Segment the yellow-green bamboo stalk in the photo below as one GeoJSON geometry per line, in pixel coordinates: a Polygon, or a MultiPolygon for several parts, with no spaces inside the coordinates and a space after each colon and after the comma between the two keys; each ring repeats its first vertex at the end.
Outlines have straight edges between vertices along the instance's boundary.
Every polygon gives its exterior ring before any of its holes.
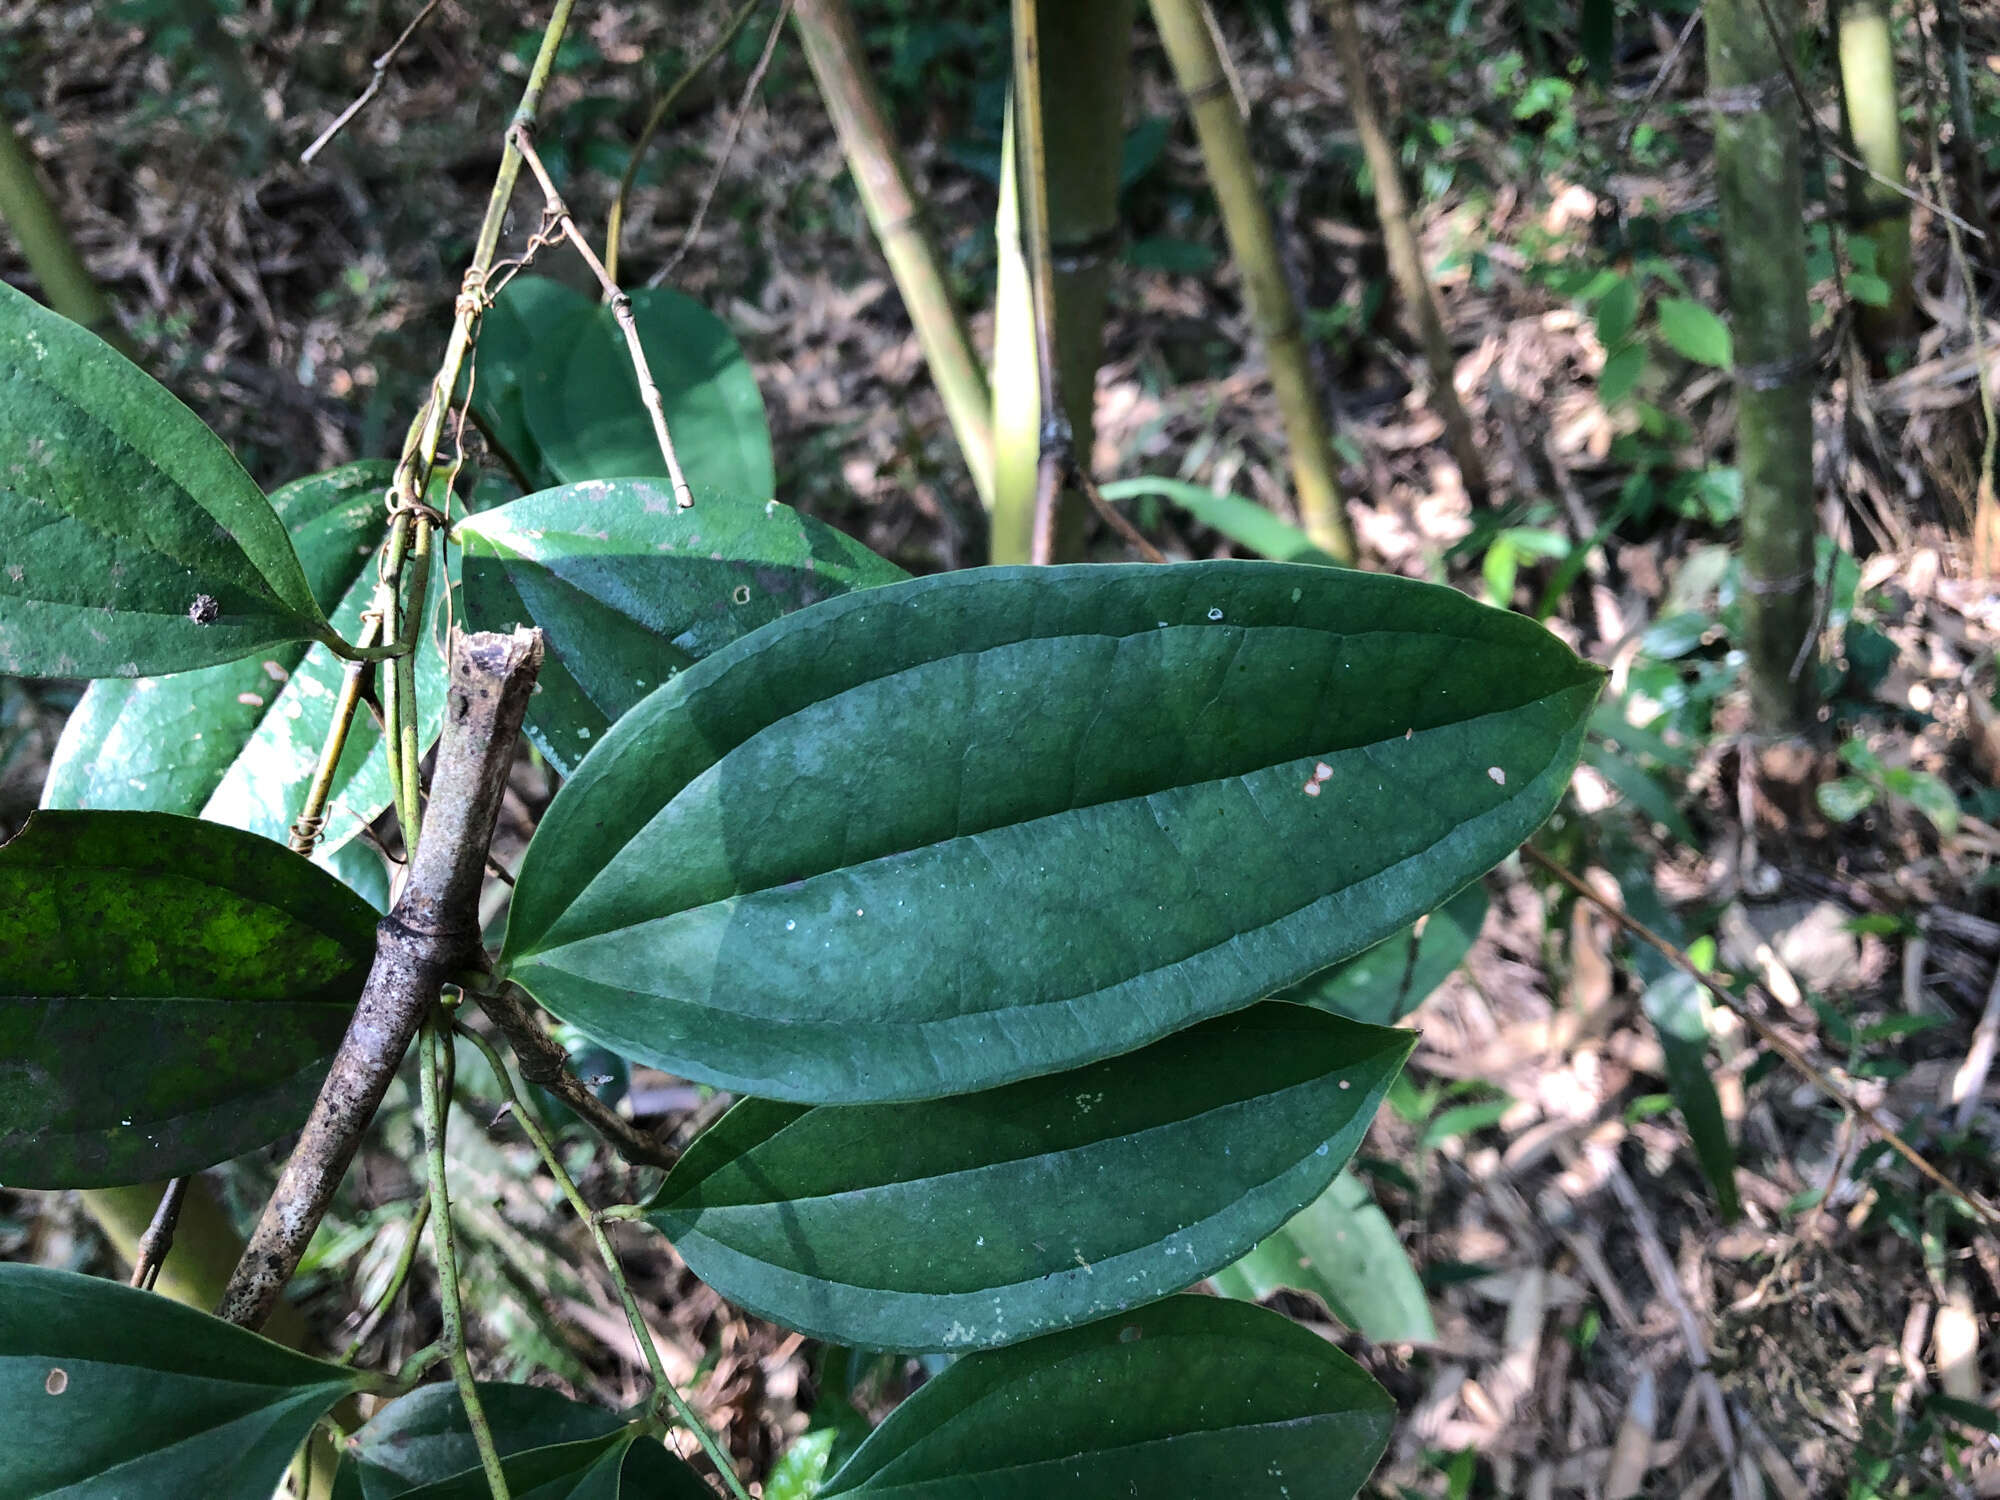
{"type": "Polygon", "coordinates": [[[1004,125],[999,209],[996,221],[997,265],[992,366],[992,429],[995,442],[989,556],[995,564],[1023,564],[1032,559],[1041,410],[1035,342],[1033,294],[1021,237],[1014,112],[1010,104],[1004,125]]]}
{"type": "MultiPolygon", "coordinates": [[[[1034,0],[1047,163],[1048,228],[1053,256],[1054,354],[1059,387],[1079,460],[1087,464],[1092,449],[1094,392],[1118,221],[1117,201],[1135,0],[1034,0]]],[[[994,372],[995,483],[992,556],[995,561],[1025,561],[1033,531],[1036,456],[1040,451],[1040,406],[1036,385],[1032,304],[1021,267],[1008,268],[1009,242],[1018,254],[1019,225],[998,228],[1003,246],[996,310],[994,372]]],[[[1081,495],[1065,490],[1055,515],[1052,556],[1060,561],[1081,556],[1087,503],[1081,495]]]]}
{"type": "Polygon", "coordinates": [[[1857,303],[1857,326],[1865,350],[1879,366],[1909,339],[1913,304],[1909,199],[1890,185],[1904,182],[1905,168],[1888,0],[1839,0],[1837,33],[1847,134],[1867,171],[1849,170],[1849,213],[1851,234],[1865,237],[1876,247],[1875,272],[1888,286],[1887,305],[1857,303]]]}
{"type": "Polygon", "coordinates": [[[1352,0],[1324,0],[1335,56],[1368,167],[1390,272],[1420,341],[1431,376],[1430,403],[1444,424],[1447,439],[1468,494],[1484,499],[1489,485],[1475,429],[1457,394],[1454,381],[1456,363],[1435,285],[1424,268],[1400,166],[1375,100],[1369,54],[1352,0]]]}
{"type": "Polygon", "coordinates": [[[1818,695],[1812,652],[1815,631],[1812,374],[1798,107],[1785,73],[1783,48],[1790,46],[1799,0],[1708,0],[1707,52],[1726,293],[1733,334],[1738,400],[1738,463],[1743,477],[1742,614],[1754,719],[1765,732],[1793,733],[1811,724],[1818,695]]]}
{"type": "Polygon", "coordinates": [[[1288,442],[1296,499],[1304,528],[1315,544],[1343,562],[1353,562],[1357,552],[1344,510],[1326,412],[1313,379],[1299,312],[1278,251],[1274,226],[1250,152],[1247,132],[1225,75],[1217,43],[1198,0],[1150,0],[1154,20],[1193,120],[1234,259],[1241,274],[1250,311],[1263,343],[1288,442]]]}
{"type": "Polygon", "coordinates": [[[908,311],[975,488],[989,510],[993,502],[993,441],[991,395],[958,309],[948,291],[934,249],[922,225],[919,208],[846,0],[793,0],[792,17],[871,224],[908,311]]]}
{"type": "Polygon", "coordinates": [[[0,118],[0,221],[7,226],[51,308],[128,353],[132,352],[109,301],[85,267],[44,188],[30,156],[10,122],[0,118]]]}

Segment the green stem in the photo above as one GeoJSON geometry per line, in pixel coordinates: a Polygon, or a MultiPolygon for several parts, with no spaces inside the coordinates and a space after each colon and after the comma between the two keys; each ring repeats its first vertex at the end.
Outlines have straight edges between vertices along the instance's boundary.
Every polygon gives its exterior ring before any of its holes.
{"type": "MultiPolygon", "coordinates": [[[[591,1210],[534,1115],[523,1106],[506,1061],[489,1041],[468,1027],[460,1026],[458,1032],[475,1046],[485,1058],[512,1113],[572,1209],[589,1228],[599,1254],[617,1292],[636,1343],[645,1360],[658,1397],[667,1398],[681,1422],[692,1431],[738,1500],[749,1500],[748,1492],[739,1481],[726,1451],[668,1378],[655,1344],[603,1225],[599,1214],[591,1210]]],[[[636,1216],[617,1212],[619,1219],[636,1216]]]]}
{"type": "Polygon", "coordinates": [[[1776,0],[1768,8],[1759,0],[1710,0],[1707,11],[1707,49],[1727,304],[1734,337],[1738,400],[1738,463],[1743,477],[1742,608],[1754,719],[1765,732],[1795,733],[1813,723],[1818,686],[1810,651],[1815,628],[1814,569],[1816,525],[1812,468],[1811,353],[1798,107],[1786,77],[1784,48],[1790,45],[1797,0],[1776,0]]]}
{"type": "Polygon", "coordinates": [[[977,493],[989,510],[993,502],[993,438],[990,394],[960,314],[947,289],[934,247],[922,226],[920,207],[880,95],[867,69],[865,52],[847,0],[794,0],[793,20],[868,217],[908,311],[977,493]]]}
{"type": "Polygon", "coordinates": [[[0,218],[10,230],[51,308],[102,338],[130,357],[135,350],[117,323],[112,306],[84,264],[44,188],[30,156],[10,121],[0,118],[0,218]]]}
{"type": "Polygon", "coordinates": [[[447,1107],[452,1087],[452,1049],[450,1036],[434,1015],[424,1023],[420,1038],[421,1057],[420,1084],[434,1257],[438,1273],[443,1330],[440,1342],[448,1358],[493,1500],[510,1500],[510,1493],[492,1432],[477,1390],[465,1341],[463,1315],[446,1174],[447,1107]]]}
{"type": "Polygon", "coordinates": [[[413,1266],[431,1210],[431,1199],[427,1195],[419,1200],[411,1217],[403,1245],[386,1284],[365,1316],[359,1330],[336,1362],[345,1365],[351,1365],[406,1283],[413,1266]]]}
{"type": "Polygon", "coordinates": [[[657,132],[687,88],[715,61],[765,0],[744,0],[715,39],[692,61],[650,111],[624,168],[607,220],[603,265],[609,278],[615,287],[621,255],[620,242],[630,196],[641,164],[657,132]]]}
{"type": "MultiPolygon", "coordinates": [[[[433,523],[424,511],[403,508],[427,493],[453,392],[457,390],[485,304],[486,286],[523,161],[514,127],[533,124],[576,0],[556,0],[503,144],[502,157],[455,307],[454,323],[428,397],[406,437],[392,492],[398,500],[378,566],[379,583],[370,605],[373,618],[354,647],[334,650],[351,661],[380,659],[408,652],[415,642],[401,640],[403,567],[410,554],[429,555],[433,523]],[[384,651],[374,650],[377,639],[388,642],[384,651]]],[[[418,832],[414,756],[405,754],[407,736],[417,732],[413,685],[408,693],[399,691],[393,666],[382,699],[385,727],[385,755],[406,844],[413,850],[418,832]]],[[[317,834],[333,778],[361,697],[359,681],[343,684],[306,804],[294,826],[294,848],[317,834]]],[[[418,594],[414,607],[421,619],[425,596],[418,594]]]]}
{"type": "Polygon", "coordinates": [[[1447,438],[1468,493],[1477,501],[1485,499],[1489,486],[1475,430],[1457,394],[1454,382],[1456,362],[1436,288],[1424,267],[1400,164],[1375,98],[1371,60],[1353,0],[1324,0],[1335,54],[1369,171],[1387,259],[1407,315],[1414,322],[1431,376],[1431,404],[1445,425],[1447,438]]]}

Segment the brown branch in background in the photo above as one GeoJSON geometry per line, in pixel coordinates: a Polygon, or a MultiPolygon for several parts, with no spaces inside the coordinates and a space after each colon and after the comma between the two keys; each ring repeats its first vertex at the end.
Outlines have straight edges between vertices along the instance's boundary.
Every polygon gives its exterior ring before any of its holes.
{"type": "Polygon", "coordinates": [[[678,1153],[624,1118],[589,1089],[571,1070],[566,1051],[547,1033],[526,1002],[523,992],[509,982],[490,990],[468,989],[508,1042],[518,1061],[523,1078],[557,1097],[634,1165],[668,1169],[674,1165],[678,1153]]]}
{"type": "Polygon", "coordinates": [[[580,231],[533,146],[531,129],[525,122],[513,126],[509,137],[528,165],[545,197],[545,216],[550,232],[560,232],[572,243],[596,278],[621,330],[636,377],[641,402],[647,412],[680,510],[690,509],[695,503],[680,464],[666,421],[662,401],[637,330],[629,296],[620,291],[580,231]]]}
{"type": "Polygon", "coordinates": [[[139,1242],[129,1285],[151,1291],[158,1279],[162,1265],[171,1247],[188,1187],[188,1177],[180,1176],[169,1181],[150,1222],[139,1242]]]}
{"type": "Polygon", "coordinates": [[[658,130],[688,87],[711,65],[744,26],[764,0],[745,0],[709,46],[693,59],[650,111],[628,158],[607,219],[605,252],[602,259],[610,278],[615,284],[621,256],[620,242],[631,193],[642,162],[658,130]]]}
{"type": "MultiPolygon", "coordinates": [[[[1698,967],[1684,951],[1631,916],[1589,886],[1583,879],[1532,845],[1521,846],[1522,856],[1598,909],[1624,931],[1651,946],[1755,1032],[1760,1041],[1840,1107],[1864,1121],[1878,1137],[1934,1185],[1948,1193],[1988,1227],[2000,1228],[2000,1210],[1965,1190],[1914,1149],[1870,1107],[1855,1098],[1808,1060],[1800,1050],[1745,1005],[1744,1001],[1698,967]]],[[[1752,991],[1764,989],[1754,979],[1748,983],[1752,991]]]]}
{"type": "Polygon", "coordinates": [[[309,165],[331,140],[376,97],[382,87],[388,70],[403,47],[415,32],[437,7],[439,0],[429,0],[386,51],[373,61],[371,78],[363,92],[340,113],[299,156],[300,165],[309,165]]]}
{"type": "Polygon", "coordinates": [[[417,1029],[438,998],[443,984],[480,957],[477,905],[486,859],[517,737],[543,654],[540,632],[520,629],[509,635],[483,633],[456,638],[441,736],[423,836],[397,902],[379,926],[375,962],[313,1111],[225,1292],[219,1312],[226,1320],[254,1328],[265,1320],[289,1281],[417,1029]]]}
{"type": "Polygon", "coordinates": [[[728,166],[752,103],[773,57],[791,8],[790,0],[783,0],[766,38],[763,49],[743,89],[737,108],[712,172],[704,187],[696,209],[679,245],[666,264],[648,279],[647,287],[659,287],[669,279],[693,246],[728,166]]]}
{"type": "Polygon", "coordinates": [[[1448,443],[1468,494],[1477,504],[1486,501],[1489,485],[1476,431],[1453,384],[1457,360],[1445,324],[1438,292],[1424,266],[1397,155],[1385,129],[1374,93],[1368,50],[1352,0],[1322,0],[1351,113],[1369,167],[1378,219],[1389,266],[1407,313],[1415,325],[1431,377],[1430,403],[1444,424],[1448,443]]]}

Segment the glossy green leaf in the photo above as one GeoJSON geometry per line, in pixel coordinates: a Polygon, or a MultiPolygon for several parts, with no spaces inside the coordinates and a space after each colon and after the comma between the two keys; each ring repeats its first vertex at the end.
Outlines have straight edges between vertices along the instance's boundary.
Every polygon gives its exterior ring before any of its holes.
{"type": "Polygon", "coordinates": [[[1484,887],[1475,882],[1418,922],[1330,970],[1278,993],[1273,998],[1314,1006],[1370,1024],[1390,1025],[1412,1012],[1462,963],[1482,929],[1489,904],[1484,887]]]}
{"type": "MultiPolygon", "coordinates": [[[[393,1500],[407,1491],[479,1469],[480,1459],[456,1386],[447,1381],[421,1387],[383,1407],[347,1444],[347,1462],[354,1467],[365,1500],[393,1500]]],[[[481,1382],[478,1389],[498,1450],[504,1458],[529,1449],[601,1440],[620,1430],[626,1423],[614,1412],[570,1400],[551,1390],[522,1385],[481,1382]]]]}
{"type": "Polygon", "coordinates": [[[1727,369],[1733,366],[1733,344],[1728,324],[1716,313],[1700,303],[1684,298],[1664,298],[1658,305],[1659,330],[1667,343],[1685,358],[1701,364],[1727,369]]]}
{"type": "MultiPolygon", "coordinates": [[[[481,1401],[515,1500],[714,1500],[693,1470],[666,1452],[626,1416],[572,1401],[542,1387],[481,1383],[481,1401]]],[[[388,1405],[351,1439],[342,1468],[358,1500],[487,1500],[488,1488],[456,1387],[447,1382],[426,1386],[388,1405]]]]}
{"type": "Polygon", "coordinates": [[[1123,1317],[959,1361],[897,1408],[820,1493],[822,1500],[843,1496],[893,1496],[897,1500],[1097,1500],[1126,1494],[1160,1500],[1348,1500],[1372,1470],[1393,1431],[1395,1403],[1360,1367],[1321,1338],[1262,1308],[1205,1297],[1176,1297],[1123,1317]]]}
{"type": "MultiPolygon", "coordinates": [[[[632,1425],[604,1439],[528,1449],[502,1461],[512,1500],[715,1500],[714,1492],[684,1463],[632,1425]]],[[[482,1471],[476,1469],[403,1493],[403,1500],[489,1500],[491,1492],[482,1471]]]]}
{"type": "Polygon", "coordinates": [[[565,326],[574,320],[580,326],[597,305],[595,300],[561,282],[535,275],[516,275],[507,282],[481,320],[475,352],[475,377],[471,392],[473,413],[492,444],[501,452],[524,485],[536,489],[557,483],[528,427],[522,387],[524,379],[545,350],[565,347],[565,326]]]}
{"type": "Polygon", "coordinates": [[[746,1099],[692,1146],[648,1206],[648,1221],[668,1235],[694,1274],[752,1312],[822,1339],[865,1348],[955,1351],[1009,1344],[1166,1296],[1228,1264],[1321,1193],[1355,1147],[1414,1039],[1412,1034],[1359,1025],[1305,1007],[1270,1004],[1204,1023],[1117,1059],[972,1095],[912,1104],[807,1107],[746,1099]]]}
{"type": "Polygon", "coordinates": [[[664,480],[593,480],[532,495],[471,517],[456,530],[467,557],[466,611],[477,628],[502,629],[530,621],[544,630],[548,651],[529,715],[530,734],[561,773],[569,774],[617,718],[674,674],[744,634],[822,598],[906,578],[904,572],[838,531],[772,501],[709,500],[682,512],[664,480]]]}
{"type": "Polygon", "coordinates": [[[120,677],[192,669],[238,658],[268,646],[322,635],[328,629],[281,522],[262,492],[222,443],[185,405],[94,335],[0,282],[0,672],[31,676],[120,677]]]}
{"type": "MultiPolygon", "coordinates": [[[[200,816],[284,841],[300,807],[330,725],[343,665],[325,646],[293,643],[244,660],[159,678],[96,682],[84,693],[56,748],[42,798],[46,807],[150,810],[200,816]]],[[[371,460],[303,479],[274,492],[272,502],[290,526],[312,587],[341,630],[357,633],[375,586],[374,558],[384,532],[383,497],[393,466],[371,460]]],[[[336,857],[389,803],[390,791],[377,722],[365,712],[356,717],[334,782],[325,837],[315,855],[319,863],[353,874],[356,861],[336,857]]],[[[438,733],[445,686],[442,650],[428,645],[417,654],[418,691],[426,746],[438,733]]],[[[441,630],[447,570],[436,569],[432,578],[430,619],[441,630]]]]}
{"type": "Polygon", "coordinates": [[[968,1092],[1114,1055],[1262,997],[1379,942],[1498,861],[1545,818],[1566,784],[1601,676],[1537,626],[1443,588],[1343,570],[1255,561],[978,570],[862,590],[780,619],[690,668],[625,715],[552,803],[519,871],[503,963],[544,1005],[621,1054],[718,1087],[802,1102],[868,1102],[968,1092]]]}
{"type": "Polygon", "coordinates": [[[1258,555],[1273,560],[1336,566],[1336,560],[1312,543],[1303,531],[1251,500],[1233,494],[1219,493],[1191,482],[1156,477],[1141,477],[1107,483],[1101,487],[1105,498],[1114,501],[1154,494],[1176,505],[1201,523],[1258,555]]]}
{"type": "MultiPolygon", "coordinates": [[[[728,327],[696,301],[670,288],[633,291],[632,311],[682,469],[698,501],[713,496],[757,502],[772,496],[776,480],[768,426],[753,372],[728,327]]],[[[627,345],[610,308],[599,306],[564,320],[538,344],[537,355],[523,375],[521,392],[528,429],[552,472],[564,481],[664,475],[667,470],[639,393],[627,345]]]]}
{"type": "Polygon", "coordinates": [[[823,1485],[838,1433],[835,1429],[829,1427],[810,1430],[795,1440],[779,1457],[766,1480],[763,1492],[764,1500],[814,1500],[823,1485]]]}
{"type": "Polygon", "coordinates": [[[263,1145],[298,1127],[308,1111],[372,961],[376,913],[331,875],[267,839],[199,820],[148,812],[41,812],[0,854],[0,1074],[0,1181],[19,1187],[103,1186],[154,1180],[205,1167],[263,1145]]]}
{"type": "Polygon", "coordinates": [[[1437,1335],[1422,1281],[1386,1214],[1374,1203],[1365,1185],[1351,1172],[1343,1171],[1323,1194],[1241,1260],[1210,1278],[1220,1293],[1240,1300],[1257,1301],[1287,1287],[1320,1298],[1332,1315],[1377,1342],[1431,1341],[1437,1335]]]}
{"type": "Polygon", "coordinates": [[[70,1500],[268,1500],[314,1422],[360,1383],[354,1372],[305,1357],[194,1309],[118,1283],[28,1265],[0,1264],[0,1467],[0,1493],[10,1497],[60,1496],[70,1500]]]}

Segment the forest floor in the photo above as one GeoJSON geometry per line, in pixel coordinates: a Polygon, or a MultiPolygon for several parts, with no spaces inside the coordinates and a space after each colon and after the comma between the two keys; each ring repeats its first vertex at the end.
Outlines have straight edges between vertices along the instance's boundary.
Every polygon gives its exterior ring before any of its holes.
{"type": "MultiPolygon", "coordinates": [[[[1680,496],[1588,545],[1636,475],[1707,475],[1731,441],[1724,381],[1656,344],[1648,378],[1677,425],[1656,433],[1598,398],[1606,353],[1567,273],[1634,263],[1632,225],[1667,226],[1662,255],[1712,304],[1713,264],[1674,239],[1711,205],[1697,54],[1673,58],[1673,33],[1631,38],[1611,87],[1528,108],[1518,45],[1497,17],[1433,49],[1381,36],[1397,110],[1431,123],[1421,222],[1496,485],[1492,511],[1469,505],[1399,328],[1336,74],[1301,5],[1295,41],[1232,26],[1240,84],[1331,387],[1355,526],[1376,565],[1527,607],[1560,580],[1550,627],[1613,672],[1609,701],[1654,732],[1591,756],[1544,842],[1610,893],[1637,877],[1711,963],[1760,982],[1759,1014],[1840,1090],[1938,1156],[1962,1188],[1999,1199],[2000,1077],[1965,1066],[2000,1026],[2000,713],[1994,706],[2000,594],[1968,575],[1963,536],[1982,433],[1974,333],[2000,348],[2000,324],[1970,319],[1938,218],[1916,215],[1923,335],[1900,374],[1871,381],[1840,318],[1825,319],[1815,461],[1839,562],[1828,619],[1833,709],[1817,742],[1785,762],[1750,741],[1728,621],[1727,524],[1680,496]],[[1835,823],[1811,794],[1849,741],[1877,757],[1873,806],[1835,823]],[[1649,146],[1629,144],[1654,79],[1649,146]]],[[[1728,1009],[1711,1014],[1713,1081],[1738,1149],[1739,1218],[1721,1215],[1672,1102],[1640,956],[1612,923],[1514,861],[1489,877],[1490,914],[1465,966],[1413,1015],[1421,1109],[1383,1111],[1363,1151],[1370,1182],[1431,1286],[1439,1336],[1423,1346],[1368,1347],[1301,1294],[1279,1300],[1369,1364],[1405,1409],[1378,1491],[1384,1495],[2000,1494],[2000,1441],[1913,1417],[1933,1391],[1992,1408],[2000,1381],[2000,1245],[1880,1147],[1872,1128],[1774,1056],[1728,1009]]],[[[77,242],[157,373],[272,483],[396,448],[435,360],[533,36],[497,9],[446,0],[401,53],[380,96],[310,168],[296,154],[360,88],[394,28],[380,6],[244,5],[218,52],[110,7],[0,0],[0,83],[77,242]]],[[[712,177],[716,195],[676,281],[726,319],[752,356],[770,413],[782,499],[840,525],[915,572],[979,561],[982,518],[823,112],[789,43],[739,121],[736,96],[761,43],[761,19],[668,124],[635,198],[624,247],[638,279],[673,253],[712,177]]],[[[1165,63],[1147,33],[1135,60],[1128,254],[1113,285],[1093,460],[1099,478],[1172,474],[1290,511],[1281,427],[1165,63]]],[[[485,1371],[545,1376],[617,1405],[644,1389],[612,1296],[574,1233],[537,1227],[552,1196],[515,1134],[468,1112],[454,1131],[485,1371]]],[[[798,1430],[826,1378],[801,1339],[739,1315],[689,1276],[660,1239],[626,1227],[620,1242],[679,1378],[753,1474],[798,1430]]],[[[885,66],[934,229],[970,305],[991,271],[998,35],[978,13],[918,42],[889,27],[885,66]]],[[[581,222],[599,226],[646,104],[718,22],[687,7],[587,5],[544,107],[542,141],[581,222]]],[[[307,1308],[333,1341],[348,1336],[399,1245],[411,1190],[409,1101],[393,1097],[307,1278],[307,1308]]],[[[6,683],[0,716],[0,835],[26,817],[73,691],[6,683]]],[[[70,1198],[0,1193],[0,1254],[109,1270],[108,1254],[70,1198]]],[[[684,1084],[638,1070],[639,1105],[685,1137],[716,1107],[684,1084]]],[[[423,1279],[372,1345],[388,1367],[433,1337],[436,1301],[423,1279]]],[[[1141,518],[1170,556],[1229,556],[1229,544],[1170,511],[1141,518]]],[[[550,789],[524,761],[504,862],[550,789]]],[[[586,1192],[610,1202],[637,1180],[600,1154],[587,1160],[586,1192]]],[[[862,1398],[883,1406],[921,1373],[913,1363],[874,1372],[862,1398]]],[[[242,1203],[272,1167],[219,1174],[242,1203]]]]}

